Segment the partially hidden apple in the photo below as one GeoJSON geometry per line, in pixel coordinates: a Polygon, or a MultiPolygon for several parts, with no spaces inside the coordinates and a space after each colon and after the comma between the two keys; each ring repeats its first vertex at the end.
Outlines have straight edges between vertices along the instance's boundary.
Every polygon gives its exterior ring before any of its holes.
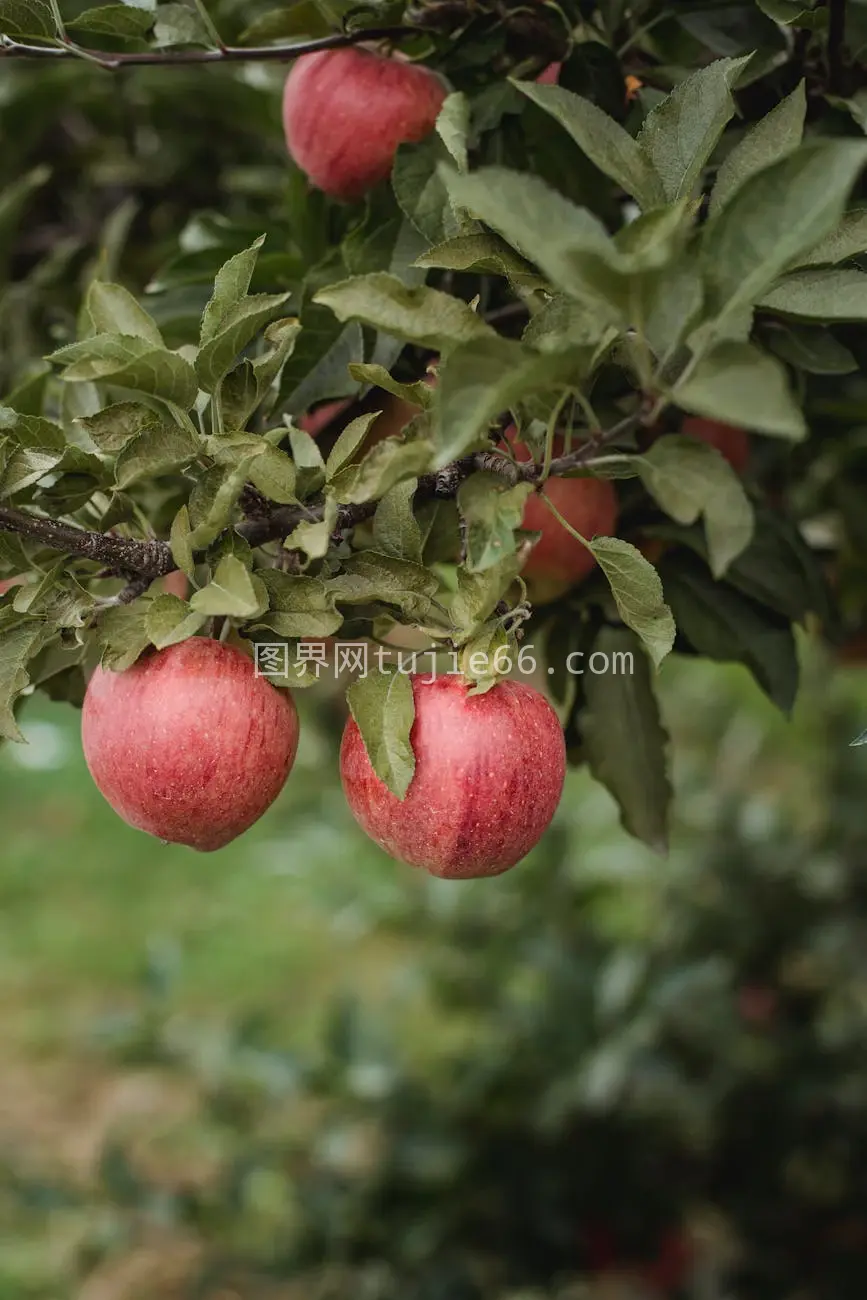
{"type": "Polygon", "coordinates": [[[298,716],[291,696],[255,674],[253,662],[237,648],[207,638],[195,637],[163,650],[147,653],[125,672],[113,672],[97,667],[88,685],[82,713],[82,738],[85,757],[94,781],[113,809],[129,824],[164,840],[211,852],[224,846],[256,822],[279,794],[294,762],[299,736],[298,716]]]}
{"type": "MultiPolygon", "coordinates": [[[[529,555],[522,571],[532,599],[539,604],[555,599],[570,587],[586,578],[597,564],[592,553],[564,527],[542,500],[544,494],[559,513],[576,531],[589,540],[597,535],[606,536],[613,534],[618,516],[617,494],[610,481],[601,479],[550,477],[541,489],[528,497],[523,514],[522,528],[542,533],[529,555]]],[[[518,440],[515,426],[510,426],[505,435],[505,440],[516,459],[523,462],[531,458],[528,448],[518,440]]],[[[555,456],[563,453],[563,442],[557,439],[554,449],[555,456]]]]}
{"type": "Polygon", "coordinates": [[[743,428],[701,417],[689,416],[684,419],[681,429],[683,434],[697,439],[715,448],[724,457],[740,477],[746,472],[750,456],[750,443],[748,434],[743,428]]]}
{"type": "Polygon", "coordinates": [[[415,757],[415,773],[402,801],[375,774],[357,724],[351,717],[344,730],[340,758],[341,780],[351,811],[363,830],[391,856],[443,878],[460,879],[497,875],[519,862],[539,840],[554,815],[562,790],[565,772],[565,748],[562,730],[554,710],[540,693],[526,684],[504,679],[484,694],[474,696],[461,676],[449,673],[433,679],[418,674],[411,678],[415,709],[410,741],[415,757]]]}
{"type": "Polygon", "coordinates": [[[297,419],[297,426],[314,438],[325,432],[334,421],[350,407],[352,399],[347,398],[326,401],[318,404],[311,410],[297,419]]]}
{"type": "Polygon", "coordinates": [[[331,196],[346,201],[357,200],[389,175],[399,144],[418,141],[431,132],[448,91],[438,77],[424,67],[395,58],[389,58],[353,47],[304,54],[294,62],[284,89],[283,120],[288,152],[314,185],[331,196]]]}

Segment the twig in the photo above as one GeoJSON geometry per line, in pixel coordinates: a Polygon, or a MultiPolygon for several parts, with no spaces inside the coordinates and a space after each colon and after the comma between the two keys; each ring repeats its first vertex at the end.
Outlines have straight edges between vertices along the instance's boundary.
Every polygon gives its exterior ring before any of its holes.
{"type": "MultiPolygon", "coordinates": [[[[0,507],[0,530],[30,537],[59,552],[93,560],[114,573],[149,582],[177,568],[168,543],[160,540],[142,541],[89,531],[16,509],[0,507]]],[[[454,499],[462,483],[474,472],[485,471],[499,475],[513,485],[519,482],[541,483],[545,467],[532,461],[516,462],[504,453],[493,449],[463,457],[438,471],[420,476],[416,495],[420,499],[454,499]]],[[[325,513],[323,500],[309,504],[284,506],[247,518],[236,530],[253,548],[288,537],[302,521],[320,521],[325,513]]],[[[638,426],[641,417],[637,414],[625,418],[608,430],[599,432],[571,453],[551,460],[548,475],[560,476],[591,462],[605,446],[627,435],[638,426]]],[[[373,516],[379,502],[374,501],[340,506],[334,531],[341,535],[373,516]]]]}
{"type": "Polygon", "coordinates": [[[189,64],[214,64],[243,62],[290,61],[304,54],[345,47],[368,41],[398,40],[405,36],[418,34],[418,28],[402,25],[344,32],[286,46],[242,47],[222,47],[210,49],[153,50],[119,53],[96,50],[69,43],[61,45],[34,45],[0,34],[0,59],[82,59],[94,62],[107,71],[116,71],[125,67],[149,65],[170,66],[189,64]]]}

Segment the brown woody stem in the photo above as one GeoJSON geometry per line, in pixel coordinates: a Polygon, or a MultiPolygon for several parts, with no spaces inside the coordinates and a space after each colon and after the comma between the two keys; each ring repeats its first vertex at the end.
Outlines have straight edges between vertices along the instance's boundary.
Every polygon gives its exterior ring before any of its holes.
{"type": "MultiPolygon", "coordinates": [[[[0,510],[0,531],[12,532],[41,542],[48,548],[98,563],[116,574],[151,581],[176,569],[169,544],[160,540],[143,541],[90,531],[6,506],[0,510]]],[[[516,462],[494,449],[471,454],[419,479],[417,493],[419,499],[454,499],[462,483],[474,472],[485,471],[499,475],[511,483],[540,481],[543,467],[531,461],[516,462]]],[[[289,505],[249,517],[236,529],[254,548],[286,537],[303,521],[317,521],[323,517],[324,503],[320,501],[305,505],[289,505]]],[[[636,429],[641,417],[633,414],[606,431],[600,431],[571,453],[551,460],[549,475],[560,476],[589,463],[605,447],[636,429]]],[[[377,501],[340,506],[334,531],[343,534],[373,515],[377,501]]]]}

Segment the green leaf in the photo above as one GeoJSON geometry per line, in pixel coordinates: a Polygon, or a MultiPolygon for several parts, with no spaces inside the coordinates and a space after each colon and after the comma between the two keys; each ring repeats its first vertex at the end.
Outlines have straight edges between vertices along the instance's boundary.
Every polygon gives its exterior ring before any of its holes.
{"type": "Polygon", "coordinates": [[[431,385],[423,380],[405,384],[396,381],[383,366],[374,364],[353,364],[349,368],[352,375],[362,383],[372,385],[422,409],[426,409],[432,404],[433,396],[431,385]]]}
{"type": "Polygon", "coordinates": [[[198,385],[193,367],[179,353],[155,347],[141,337],[118,334],[101,334],[59,349],[48,359],[65,367],[62,378],[69,383],[102,382],[142,392],[170,401],[185,410],[192,408],[198,393],[198,385]]]}
{"type": "Polygon", "coordinates": [[[152,422],[126,444],[118,455],[115,470],[115,486],[122,490],[141,480],[175,472],[191,463],[203,449],[202,441],[192,432],[180,426],[160,421],[155,416],[152,422]]]}
{"type": "Polygon", "coordinates": [[[91,416],[80,417],[76,422],[85,429],[99,450],[108,455],[113,455],[121,451],[133,438],[160,421],[152,408],[135,402],[121,402],[109,406],[91,416]]]}
{"type": "Polygon", "coordinates": [[[330,482],[338,472],[351,461],[363,443],[371,426],[382,412],[374,411],[358,417],[350,422],[339,435],[326,461],[326,478],[330,482]]]}
{"type": "Polygon", "coordinates": [[[372,447],[361,461],[345,466],[330,478],[330,487],[336,499],[343,504],[361,503],[376,500],[383,496],[396,484],[403,480],[416,477],[430,466],[432,447],[427,440],[403,442],[398,439],[388,438],[372,447]]]}
{"type": "Polygon", "coordinates": [[[265,241],[266,235],[260,235],[251,246],[231,258],[221,267],[216,276],[212,295],[204,311],[201,324],[200,341],[201,346],[214,342],[225,327],[226,322],[234,311],[246,298],[260,250],[265,241]]]}
{"type": "Polygon", "coordinates": [[[472,475],[461,484],[458,493],[458,507],[465,524],[466,552],[466,567],[472,572],[483,572],[516,550],[515,530],[520,528],[527,498],[533,489],[531,484],[523,482],[509,488],[497,474],[480,472],[472,475]]]}
{"type": "Polygon", "coordinates": [[[436,129],[445,146],[460,171],[466,172],[468,168],[467,145],[470,128],[470,102],[462,92],[455,92],[448,95],[444,101],[436,122],[436,129]]]}
{"type": "Polygon", "coordinates": [[[789,364],[813,374],[828,375],[842,375],[852,373],[858,369],[858,364],[851,352],[839,342],[829,330],[821,326],[791,324],[768,331],[767,343],[771,350],[789,364]]]}
{"type": "Polygon", "coordinates": [[[300,322],[295,318],[283,318],[271,323],[263,332],[264,352],[254,360],[244,359],[224,378],[221,395],[225,426],[231,428],[244,428],[253,413],[276,384],[283,368],[294,349],[300,330],[300,322]]]}
{"type": "Polygon", "coordinates": [[[768,434],[798,441],[806,436],[807,428],[802,410],[789,387],[787,373],[783,365],[751,344],[736,342],[722,342],[710,351],[682,381],[675,385],[672,394],[675,401],[688,412],[768,434]]]}
{"type": "Polygon", "coordinates": [[[720,315],[756,302],[790,264],[816,245],[837,226],[842,216],[847,196],[867,157],[867,143],[845,140],[814,140],[748,179],[719,215],[706,224],[701,248],[706,274],[720,315]]]}
{"type": "Polygon", "coordinates": [[[146,627],[149,640],[159,650],[183,641],[196,634],[207,621],[207,613],[194,611],[187,602],[171,594],[160,594],[148,606],[146,612],[146,627]]]}
{"type": "Polygon", "coordinates": [[[446,358],[440,369],[435,398],[435,436],[437,448],[433,467],[438,469],[483,443],[490,422],[504,410],[533,394],[559,388],[578,388],[586,353],[577,347],[555,352],[540,353],[517,342],[503,338],[483,338],[464,345],[446,358]]]}
{"type": "Polygon", "coordinates": [[[382,553],[419,564],[422,564],[422,537],[421,530],[413,512],[413,501],[417,486],[417,478],[410,478],[393,486],[380,499],[374,518],[373,529],[373,539],[375,548],[382,553]]]}
{"type": "Polygon", "coordinates": [[[254,458],[248,456],[235,465],[213,467],[198,477],[190,497],[188,505],[192,529],[186,544],[193,550],[203,549],[212,543],[230,524],[240,495],[247,481],[254,458]]]}
{"type": "Polygon", "coordinates": [[[532,289],[545,288],[547,283],[534,269],[532,264],[518,254],[499,236],[489,233],[457,235],[431,248],[415,259],[415,266],[422,268],[436,268],[459,271],[473,271],[479,274],[495,274],[506,278],[515,288],[532,289]]]}
{"type": "Polygon", "coordinates": [[[846,268],[838,270],[818,270],[797,272],[785,277],[760,299],[759,306],[763,309],[797,319],[835,322],[867,320],[867,272],[846,268]]]}
{"type": "Polygon", "coordinates": [[[409,618],[423,621],[430,615],[432,599],[439,591],[439,581],[434,573],[420,565],[372,550],[353,553],[343,564],[343,572],[328,582],[328,590],[337,602],[352,604],[367,604],[378,602],[397,607],[409,618]]]}
{"type": "Polygon", "coordinates": [[[279,504],[291,504],[297,501],[296,486],[296,467],[289,455],[272,444],[285,436],[285,430],[277,429],[266,435],[247,433],[229,433],[210,438],[207,444],[207,450],[219,463],[231,466],[241,462],[246,465],[246,472],[251,483],[268,499],[279,504]]]}
{"type": "Polygon", "coordinates": [[[359,386],[348,373],[349,364],[364,361],[364,342],[361,327],[355,322],[343,327],[327,308],[308,304],[302,312],[301,321],[302,329],[291,356],[284,368],[281,383],[281,393],[286,397],[286,410],[296,415],[304,412],[319,400],[355,395],[359,386]]]}
{"type": "Polygon", "coordinates": [[[750,543],[754,528],[753,509],[740,480],[726,460],[716,449],[690,437],[666,436],[657,440],[644,456],[634,458],[634,463],[646,487],[663,510],[679,523],[690,525],[704,515],[711,566],[715,577],[720,577],[732,562],[750,543]]]}
{"type": "Polygon", "coordinates": [[[172,524],[170,534],[170,545],[174,561],[179,569],[190,579],[194,576],[194,559],[193,550],[190,539],[192,530],[188,508],[185,504],[179,510],[172,524]]]}
{"type": "Polygon", "coordinates": [[[382,272],[348,279],[319,291],[313,301],[331,308],[341,321],[356,320],[401,339],[446,353],[459,343],[474,338],[493,335],[494,331],[462,300],[425,286],[408,287],[395,277],[382,272]]]}
{"type": "Polygon", "coordinates": [[[583,674],[584,704],[580,720],[581,734],[591,773],[610,791],[619,806],[623,828],[663,855],[668,850],[668,827],[672,790],[667,770],[667,734],[663,728],[648,661],[635,636],[625,628],[602,627],[592,648],[594,653],[605,655],[608,672],[583,674]],[[631,672],[616,670],[630,662],[622,656],[631,656],[631,672]]]}
{"type": "MultiPolygon", "coordinates": [[[[614,255],[615,247],[601,222],[584,208],[578,208],[535,176],[488,166],[467,176],[449,171],[444,175],[452,197],[502,236],[524,257],[539,267],[559,290],[580,298],[589,292],[582,259],[589,252],[604,257],[614,255]]],[[[605,298],[593,289],[593,297],[605,298]]]]}
{"type": "Polygon", "coordinates": [[[160,3],[155,10],[156,21],[153,34],[154,43],[160,48],[178,45],[209,46],[211,42],[210,34],[200,16],[195,10],[182,3],[160,3]]]}
{"type": "Polygon", "coordinates": [[[144,8],[134,7],[128,4],[121,3],[102,6],[85,10],[67,24],[67,29],[91,33],[96,33],[121,38],[141,38],[153,27],[157,14],[144,8]]]}
{"type": "Polygon", "coordinates": [[[619,538],[601,537],[587,543],[609,583],[622,621],[639,636],[657,668],[672,648],[676,631],[672,613],[664,599],[662,584],[656,570],[635,547],[619,538]]]}
{"type": "Polygon", "coordinates": [[[215,333],[201,344],[196,359],[196,372],[200,385],[205,391],[213,392],[232,367],[239,355],[285,303],[290,295],[285,293],[272,295],[261,294],[245,298],[224,314],[215,333]]]}
{"type": "Polygon", "coordinates": [[[803,79],[792,93],[785,98],[769,113],[749,129],[720,167],[712,193],[709,211],[711,217],[717,216],[738,190],[751,176],[796,150],[802,141],[806,108],[805,84],[803,79]]]}
{"type": "Polygon", "coordinates": [[[286,539],[284,544],[287,549],[300,550],[311,560],[324,558],[329,549],[332,535],[337,524],[338,506],[332,496],[326,494],[324,501],[322,518],[318,520],[302,520],[286,539]]]}
{"type": "Polygon", "coordinates": [[[376,671],[359,678],[347,691],[347,702],[353,718],[359,729],[364,746],[374,772],[390,791],[400,799],[405,797],[415,772],[415,758],[410,738],[415,715],[412,685],[409,676],[400,672],[376,671]]]}
{"type": "Polygon", "coordinates": [[[735,108],[731,90],[752,55],[739,58],[718,60],[688,76],[659,104],[646,117],[637,141],[643,155],[660,178],[665,199],[671,201],[691,197],[699,185],[703,170],[735,108]]]}
{"type": "Polygon", "coordinates": [[[332,34],[332,29],[324,8],[319,8],[313,0],[297,0],[289,6],[267,10],[253,20],[242,33],[238,43],[244,45],[259,45],[275,41],[301,37],[315,38],[332,34]]]}
{"type": "Polygon", "coordinates": [[[40,647],[44,634],[44,626],[40,621],[29,620],[19,626],[4,630],[0,642],[0,737],[22,743],[24,739],[15,719],[12,706],[17,698],[29,685],[30,679],[26,665],[40,647]]]}
{"type": "Polygon", "coordinates": [[[52,38],[58,35],[51,7],[47,0],[0,0],[0,33],[15,38],[52,38]]]}
{"type": "Polygon", "coordinates": [[[292,638],[308,637],[312,638],[329,636],[338,630],[343,620],[342,616],[335,608],[335,598],[322,579],[298,575],[289,575],[275,569],[257,570],[256,577],[264,584],[269,597],[270,609],[257,620],[257,627],[269,628],[281,636],[292,638]]]}
{"type": "Polygon", "coordinates": [[[224,616],[247,619],[257,617],[265,612],[268,602],[268,593],[260,579],[252,576],[242,561],[233,555],[228,555],[219,561],[211,582],[193,595],[189,603],[193,611],[204,616],[224,616]]]}
{"type": "MultiPolygon", "coordinates": [[[[96,334],[112,334],[134,336],[159,349],[166,347],[163,338],[153,318],[123,286],[95,280],[91,284],[85,299],[85,308],[96,334]]],[[[142,10],[127,10],[133,13],[142,13],[142,10]]]]}
{"type": "Polygon", "coordinates": [[[526,558],[526,549],[502,559],[495,565],[480,573],[471,573],[462,565],[457,572],[457,589],[450,603],[450,612],[457,634],[455,639],[458,644],[469,639],[492,615],[496,607],[516,578],[526,558]]]}
{"type": "Polygon", "coordinates": [[[102,647],[102,667],[113,671],[126,671],[151,644],[147,623],[147,616],[152,597],[145,595],[129,605],[122,605],[108,609],[102,615],[99,626],[99,641],[102,647]]]}
{"type": "Polygon", "coordinates": [[[674,612],[679,631],[698,653],[718,661],[731,661],[744,663],[763,689],[783,712],[789,712],[794,703],[798,682],[798,665],[795,643],[789,622],[751,600],[724,582],[715,582],[701,563],[690,556],[678,554],[676,562],[665,557],[660,566],[666,594],[674,612]]]}
{"type": "Polygon", "coordinates": [[[320,489],[325,481],[325,463],[315,440],[303,430],[293,427],[288,432],[297,476],[296,491],[298,498],[305,499],[320,489]]]}
{"type": "Polygon", "coordinates": [[[861,208],[846,213],[837,227],[826,238],[797,260],[797,266],[802,267],[833,265],[864,254],[867,250],[867,209],[861,208]]]}
{"type": "Polygon", "coordinates": [[[660,180],[639,146],[622,126],[587,99],[557,85],[541,85],[535,82],[513,81],[513,85],[564,127],[591,161],[627,193],[645,210],[663,202],[664,196],[660,180]]]}
{"type": "Polygon", "coordinates": [[[430,244],[437,244],[461,232],[461,225],[452,208],[447,189],[439,170],[441,164],[450,157],[439,136],[431,134],[425,140],[399,147],[392,170],[392,187],[399,207],[413,227],[421,233],[430,244]]]}
{"type": "Polygon", "coordinates": [[[62,452],[66,447],[66,442],[62,427],[40,416],[23,415],[9,407],[0,406],[0,432],[9,433],[18,445],[29,449],[62,452]]]}

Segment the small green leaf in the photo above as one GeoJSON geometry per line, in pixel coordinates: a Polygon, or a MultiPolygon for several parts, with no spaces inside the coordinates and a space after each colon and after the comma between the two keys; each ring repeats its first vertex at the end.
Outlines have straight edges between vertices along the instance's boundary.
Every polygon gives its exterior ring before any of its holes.
{"type": "Polygon", "coordinates": [[[390,374],[383,366],[374,364],[353,364],[349,368],[352,375],[362,383],[372,385],[422,409],[428,408],[433,401],[432,387],[422,379],[414,383],[404,384],[394,380],[390,374]]]}
{"type": "Polygon", "coordinates": [[[187,545],[194,550],[202,549],[211,544],[231,522],[240,495],[248,479],[255,457],[246,457],[237,464],[226,466],[217,465],[197,477],[188,505],[192,530],[187,540],[187,545]]]}
{"type": "Polygon", "coordinates": [[[623,628],[602,627],[591,651],[605,656],[607,671],[582,675],[585,704],[580,716],[581,735],[591,772],[610,791],[619,806],[623,828],[663,855],[668,850],[668,827],[672,790],[667,769],[667,735],[663,727],[648,660],[634,634],[623,628]]]}
{"type": "Polygon", "coordinates": [[[284,542],[287,549],[300,550],[311,560],[324,558],[329,549],[332,534],[337,524],[338,504],[330,495],[326,495],[323,506],[323,517],[319,520],[302,520],[284,542]]]}
{"type": "Polygon", "coordinates": [[[400,481],[416,477],[430,466],[432,447],[427,440],[418,440],[406,443],[394,438],[389,438],[374,446],[361,461],[345,466],[330,479],[330,487],[336,499],[343,505],[378,500],[400,481]]]}
{"type": "Polygon", "coordinates": [[[223,315],[215,334],[202,343],[196,358],[196,372],[200,385],[205,391],[213,392],[221,381],[228,373],[239,355],[285,303],[290,295],[286,293],[273,295],[261,294],[245,298],[223,315]]]}
{"type": "Polygon", "coordinates": [[[151,407],[132,402],[122,402],[111,405],[91,416],[80,417],[77,421],[87,432],[99,450],[108,455],[117,454],[136,436],[155,424],[159,424],[159,418],[151,407]]]}
{"type": "Polygon", "coordinates": [[[296,469],[296,491],[299,498],[305,499],[320,489],[325,481],[325,463],[314,439],[303,430],[293,427],[288,430],[293,459],[296,469]]]}
{"type": "Polygon", "coordinates": [[[789,387],[787,373],[783,365],[751,344],[736,342],[722,342],[710,351],[672,391],[673,399],[688,412],[797,442],[806,436],[807,428],[801,408],[789,387]]]}
{"type": "MultiPolygon", "coordinates": [[[[153,318],[123,286],[95,280],[91,284],[85,299],[85,306],[95,334],[112,334],[134,336],[159,349],[166,347],[163,338],[153,318]]],[[[142,14],[143,10],[127,9],[131,14],[142,14]]],[[[116,7],[122,9],[127,8],[121,5],[116,7]]]]}
{"type": "Polygon", "coordinates": [[[99,626],[99,641],[102,647],[102,666],[109,670],[121,672],[130,667],[151,644],[147,623],[147,615],[152,598],[146,595],[129,604],[110,608],[103,613],[99,626]]]}
{"type": "Polygon", "coordinates": [[[558,85],[541,85],[536,82],[514,81],[513,85],[563,126],[591,161],[646,210],[663,202],[664,197],[660,180],[639,146],[623,127],[590,101],[558,85]]]}
{"type": "Polygon", "coordinates": [[[462,300],[426,286],[406,287],[397,277],[384,273],[374,273],[349,279],[320,290],[313,301],[329,307],[341,321],[356,320],[401,339],[442,352],[448,351],[458,343],[477,337],[494,335],[493,329],[462,300]]]}
{"type": "Polygon", "coordinates": [[[67,24],[68,29],[90,33],[96,33],[121,38],[141,38],[152,28],[156,19],[156,12],[121,3],[106,5],[85,10],[67,24]]]}
{"type": "Polygon", "coordinates": [[[867,272],[845,268],[838,270],[820,270],[796,272],[779,281],[758,303],[762,309],[796,319],[834,322],[859,321],[867,320],[867,272]]]}
{"type": "Polygon", "coordinates": [[[533,489],[530,483],[520,483],[511,487],[507,486],[501,477],[487,472],[480,472],[472,475],[461,484],[458,493],[458,507],[465,524],[466,552],[466,566],[472,572],[481,572],[496,565],[516,549],[515,530],[520,528],[526,501],[533,489]]]}
{"type": "Polygon", "coordinates": [[[44,635],[44,626],[41,621],[30,620],[18,626],[4,629],[0,642],[0,737],[22,743],[24,739],[15,719],[12,706],[17,698],[29,685],[30,679],[26,665],[40,648],[44,635]]]}
{"type": "Polygon", "coordinates": [[[373,531],[374,546],[382,553],[421,564],[422,560],[422,537],[420,528],[413,511],[413,501],[417,486],[417,479],[411,478],[394,485],[380,499],[374,518],[373,531]]]}
{"type": "Polygon", "coordinates": [[[155,347],[137,335],[101,334],[59,349],[48,359],[65,367],[62,378],[68,383],[105,383],[146,393],[174,403],[184,410],[189,410],[196,400],[198,385],[193,367],[179,353],[155,347]]]}
{"type": "Polygon", "coordinates": [[[693,438],[667,435],[657,440],[644,456],[634,458],[634,463],[646,487],[663,510],[678,522],[688,526],[704,515],[710,559],[714,576],[720,577],[732,562],[749,545],[754,529],[753,509],[738,477],[728,463],[716,449],[693,438]]]}
{"type": "Polygon", "coordinates": [[[352,604],[366,604],[377,602],[398,607],[409,618],[424,621],[431,613],[431,601],[439,591],[439,581],[434,573],[420,565],[372,550],[366,550],[355,553],[343,562],[343,572],[328,582],[328,589],[337,602],[352,604]]]}
{"type": "Polygon", "coordinates": [[[371,426],[381,413],[381,411],[374,411],[356,418],[347,425],[338,437],[328,457],[326,464],[326,478],[330,482],[339,471],[349,464],[363,443],[371,426]]]}
{"type": "Polygon", "coordinates": [[[141,480],[175,472],[189,464],[199,455],[202,449],[201,440],[185,428],[154,418],[153,422],[132,438],[117,457],[115,482],[118,489],[122,490],[141,480]]]}
{"type": "Polygon", "coordinates": [[[792,93],[785,98],[769,113],[749,129],[720,167],[712,193],[709,212],[712,217],[718,215],[745,181],[758,172],[792,152],[801,144],[806,110],[805,84],[803,79],[792,93]]]}
{"type": "Polygon", "coordinates": [[[146,628],[150,642],[159,650],[181,642],[196,634],[207,620],[207,613],[194,611],[187,602],[171,594],[160,594],[148,606],[146,612],[146,628]]]}
{"type": "Polygon", "coordinates": [[[347,703],[359,731],[374,772],[393,794],[402,800],[407,793],[415,771],[415,758],[410,739],[415,713],[411,679],[406,673],[377,671],[359,678],[347,691],[347,703]]]}
{"type": "Polygon", "coordinates": [[[468,168],[467,146],[470,127],[470,102],[462,92],[453,92],[446,97],[437,119],[436,130],[460,171],[466,172],[468,168]]]}
{"type": "Polygon", "coordinates": [[[219,561],[211,582],[193,595],[189,603],[193,611],[204,616],[224,616],[247,619],[255,618],[264,613],[268,602],[268,594],[260,579],[253,576],[242,562],[233,555],[228,555],[219,561]]]}
{"type": "Polygon", "coordinates": [[[693,195],[701,179],[702,172],[735,108],[731,90],[752,55],[738,58],[718,60],[693,73],[677,85],[670,95],[655,107],[646,117],[637,141],[641,152],[660,178],[665,199],[670,202],[693,195]]]}
{"type": "Polygon", "coordinates": [[[226,320],[246,297],[261,247],[264,243],[266,236],[261,234],[251,246],[232,257],[221,267],[215,278],[212,296],[205,308],[201,324],[200,344],[203,346],[214,341],[223,330],[226,320]]]}
{"type": "Polygon", "coordinates": [[[664,599],[662,583],[656,570],[635,547],[619,538],[602,536],[587,543],[608,581],[620,616],[625,624],[639,636],[657,668],[673,647],[676,630],[672,613],[664,599]]]}
{"type": "Polygon", "coordinates": [[[194,557],[193,550],[190,540],[192,532],[188,507],[185,505],[180,508],[172,523],[170,535],[170,545],[174,561],[179,569],[190,579],[194,576],[194,557]]]}
{"type": "Polygon", "coordinates": [[[257,621],[256,627],[269,629],[286,638],[312,638],[329,636],[338,630],[343,620],[342,616],[336,609],[333,595],[321,579],[299,575],[288,575],[277,569],[257,570],[256,576],[265,585],[271,606],[257,621]]]}
{"type": "Polygon", "coordinates": [[[14,38],[52,38],[58,35],[57,29],[50,3],[46,0],[0,0],[0,32],[14,38]]]}

